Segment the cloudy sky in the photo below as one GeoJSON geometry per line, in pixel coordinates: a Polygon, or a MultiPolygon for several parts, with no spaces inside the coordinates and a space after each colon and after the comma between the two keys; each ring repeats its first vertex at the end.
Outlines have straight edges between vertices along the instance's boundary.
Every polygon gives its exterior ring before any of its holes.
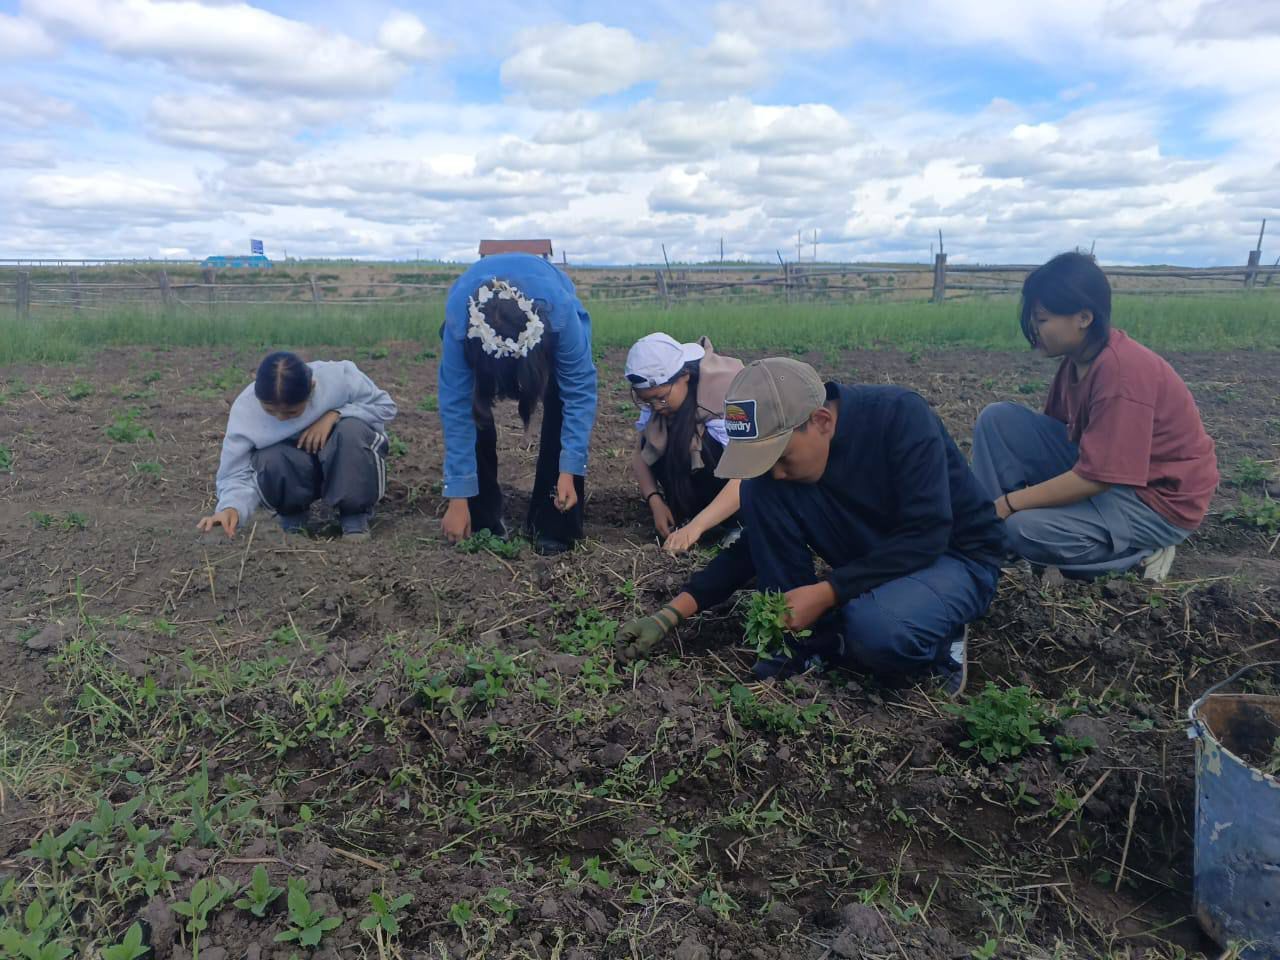
{"type": "Polygon", "coordinates": [[[913,0],[650,0],[642,5],[533,0],[413,3],[190,0],[0,0],[0,256],[188,256],[247,251],[248,237],[263,238],[269,255],[470,259],[480,237],[548,236],[577,263],[660,261],[660,242],[678,260],[730,258],[795,259],[797,230],[827,259],[925,260],[940,228],[954,261],[1027,262],[1094,241],[1104,262],[1240,263],[1264,216],[1273,216],[1280,251],[1280,4],[1271,0],[913,0]]]}

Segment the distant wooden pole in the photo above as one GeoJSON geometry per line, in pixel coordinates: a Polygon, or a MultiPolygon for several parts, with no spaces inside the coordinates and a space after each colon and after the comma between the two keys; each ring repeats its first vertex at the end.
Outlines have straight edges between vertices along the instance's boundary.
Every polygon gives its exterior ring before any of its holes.
{"type": "Polygon", "coordinates": [[[655,274],[658,293],[663,303],[664,309],[670,309],[671,303],[666,279],[662,271],[658,270],[655,274]]]}
{"type": "Polygon", "coordinates": [[[1245,274],[1244,285],[1247,289],[1254,287],[1257,275],[1257,271],[1260,264],[1261,251],[1256,249],[1249,251],[1245,274]]]}
{"type": "Polygon", "coordinates": [[[947,254],[940,252],[935,255],[932,300],[936,305],[944,302],[946,293],[946,268],[947,254]]]}
{"type": "Polygon", "coordinates": [[[215,294],[214,285],[216,282],[216,274],[213,268],[204,268],[202,271],[202,279],[205,286],[206,302],[208,311],[212,316],[215,306],[215,294]]]}
{"type": "Polygon", "coordinates": [[[17,318],[21,323],[30,319],[30,272],[22,271],[17,274],[16,297],[16,308],[17,318]]]}
{"type": "Polygon", "coordinates": [[[166,270],[161,270],[158,276],[159,286],[163,310],[167,311],[171,308],[173,301],[173,297],[169,278],[166,270]]]}
{"type": "Polygon", "coordinates": [[[321,295],[317,281],[314,274],[308,274],[312,297],[313,311],[314,316],[318,319],[320,311],[321,295]]]}
{"type": "Polygon", "coordinates": [[[1261,251],[1263,238],[1265,231],[1267,221],[1264,217],[1262,221],[1259,235],[1255,249],[1260,253],[1261,251]]]}
{"type": "Polygon", "coordinates": [[[70,272],[70,277],[72,284],[72,291],[73,311],[78,314],[81,312],[81,294],[79,274],[78,270],[72,269],[70,272]]]}

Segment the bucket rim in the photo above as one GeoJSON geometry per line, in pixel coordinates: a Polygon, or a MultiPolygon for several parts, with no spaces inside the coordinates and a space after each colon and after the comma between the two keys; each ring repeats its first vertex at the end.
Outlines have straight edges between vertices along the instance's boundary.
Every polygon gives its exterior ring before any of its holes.
{"type": "Polygon", "coordinates": [[[1188,708],[1187,715],[1189,721],[1197,731],[1207,731],[1204,722],[1198,715],[1205,702],[1222,688],[1236,681],[1249,672],[1258,668],[1267,667],[1280,667],[1280,659],[1270,661],[1261,661],[1246,665],[1242,667],[1226,678],[1212,685],[1196,698],[1188,708]]]}

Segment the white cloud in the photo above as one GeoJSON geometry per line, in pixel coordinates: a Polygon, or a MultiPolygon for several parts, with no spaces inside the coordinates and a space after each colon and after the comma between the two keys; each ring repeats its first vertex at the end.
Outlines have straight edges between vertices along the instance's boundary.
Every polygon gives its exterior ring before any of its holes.
{"type": "Polygon", "coordinates": [[[660,76],[664,56],[657,46],[642,42],[627,30],[595,22],[569,26],[552,26],[524,32],[516,40],[516,52],[500,66],[501,83],[538,106],[551,107],[576,105],[602,95],[617,93],[660,76]]]}
{"type": "Polygon", "coordinates": [[[196,187],[132,176],[113,171],[88,175],[37,174],[27,178],[24,189],[24,198],[33,205],[71,213],[95,215],[107,215],[132,221],[165,222],[208,217],[215,209],[196,187]]]}
{"type": "Polygon", "coordinates": [[[26,87],[16,86],[7,90],[5,96],[0,99],[0,131],[6,127],[33,130],[68,124],[82,124],[85,118],[75,104],[61,98],[48,96],[26,87]]]}
{"type": "Polygon", "coordinates": [[[395,11],[384,20],[379,29],[378,38],[379,46],[405,60],[430,60],[443,54],[443,46],[431,33],[417,16],[405,11],[395,11]]]}
{"type": "Polygon", "coordinates": [[[11,16],[0,12],[0,61],[47,57],[56,52],[57,46],[38,23],[27,18],[11,16]]]}
{"type": "Polygon", "coordinates": [[[365,96],[387,92],[403,75],[404,67],[389,51],[357,42],[347,36],[241,3],[216,5],[188,0],[26,0],[26,11],[56,33],[94,41],[113,54],[132,59],[157,59],[192,77],[254,89],[336,97],[365,96]]]}
{"type": "Polygon", "coordinates": [[[269,151],[293,152],[292,139],[302,129],[332,122],[350,112],[351,107],[341,102],[294,100],[255,100],[208,93],[203,95],[162,95],[153,99],[148,112],[148,127],[153,138],[170,144],[229,154],[257,155],[269,151]]]}

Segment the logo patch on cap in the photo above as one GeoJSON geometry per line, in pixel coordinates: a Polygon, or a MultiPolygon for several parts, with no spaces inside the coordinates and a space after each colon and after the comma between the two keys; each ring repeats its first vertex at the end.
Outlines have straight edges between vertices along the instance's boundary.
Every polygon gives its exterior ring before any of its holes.
{"type": "Polygon", "coordinates": [[[740,400],[726,403],[724,418],[726,433],[730,440],[751,440],[758,438],[758,429],[756,419],[756,400],[740,400]]]}

